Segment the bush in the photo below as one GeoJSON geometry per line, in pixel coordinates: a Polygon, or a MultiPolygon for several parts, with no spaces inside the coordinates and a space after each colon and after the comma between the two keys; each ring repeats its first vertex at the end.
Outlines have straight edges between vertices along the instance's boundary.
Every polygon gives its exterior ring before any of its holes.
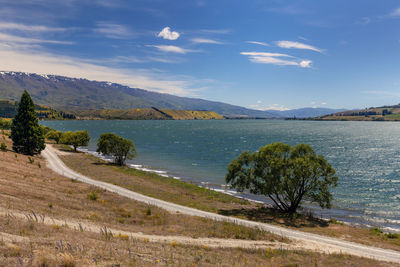
{"type": "Polygon", "coordinates": [[[123,138],[117,135],[110,133],[105,133],[100,136],[97,144],[98,148],[97,147],[97,152],[101,153],[104,155],[110,155],[114,156],[114,160],[116,164],[121,165],[121,166],[125,164],[126,159],[133,159],[136,155],[136,149],[132,141],[123,138]]]}
{"type": "Polygon", "coordinates": [[[0,119],[0,129],[7,130],[11,129],[12,121],[9,119],[0,119]]]}
{"type": "Polygon", "coordinates": [[[46,135],[45,133],[45,138],[49,139],[50,140],[54,140],[58,145],[63,134],[61,131],[52,130],[48,132],[47,133],[46,135]]]}
{"type": "Polygon", "coordinates": [[[72,145],[74,149],[74,151],[77,151],[77,147],[82,146],[86,146],[89,144],[90,138],[88,131],[79,131],[73,132],[69,131],[64,133],[63,133],[59,141],[60,143],[68,145],[72,145]]]}
{"type": "Polygon", "coordinates": [[[96,191],[92,191],[92,192],[88,194],[88,198],[93,201],[96,201],[98,198],[99,197],[96,191]]]}
{"type": "Polygon", "coordinates": [[[337,185],[338,177],[335,176],[335,171],[323,156],[316,155],[313,149],[308,145],[304,144],[300,144],[293,147],[289,145],[281,143],[275,143],[259,148],[258,151],[251,154],[245,150],[238,158],[233,160],[229,165],[226,177],[226,181],[239,191],[246,189],[255,194],[262,194],[268,196],[280,210],[294,214],[304,198],[317,203],[323,208],[331,208],[332,195],[328,189],[337,185]]]}
{"type": "Polygon", "coordinates": [[[6,152],[8,150],[6,145],[3,141],[0,145],[0,150],[4,152],[6,152]]]}

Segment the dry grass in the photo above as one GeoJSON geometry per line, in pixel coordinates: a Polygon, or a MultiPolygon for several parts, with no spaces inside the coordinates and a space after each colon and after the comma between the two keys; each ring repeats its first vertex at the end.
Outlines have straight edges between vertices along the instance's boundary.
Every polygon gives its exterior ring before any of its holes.
{"type": "Polygon", "coordinates": [[[87,232],[78,232],[66,227],[62,227],[58,229],[38,223],[34,223],[21,219],[0,217],[0,232],[6,232],[11,235],[28,237],[30,242],[20,242],[4,241],[0,242],[0,266],[135,266],[226,266],[338,266],[339,264],[343,266],[396,266],[396,265],[340,254],[323,254],[300,251],[290,251],[283,249],[227,249],[189,246],[176,243],[166,244],[153,243],[143,240],[115,237],[106,239],[102,234],[87,232]]]}
{"type": "Polygon", "coordinates": [[[163,177],[156,174],[148,173],[124,167],[119,167],[105,162],[91,155],[83,153],[72,153],[68,155],[61,156],[62,160],[71,168],[83,174],[96,179],[121,186],[136,192],[179,204],[231,216],[257,221],[269,223],[294,229],[338,238],[350,241],[378,247],[400,250],[400,238],[389,238],[383,234],[378,234],[365,228],[359,228],[338,223],[333,220],[330,222],[316,218],[311,215],[299,215],[295,218],[289,216],[276,210],[240,200],[228,195],[211,191],[197,186],[172,179],[163,177]]]}

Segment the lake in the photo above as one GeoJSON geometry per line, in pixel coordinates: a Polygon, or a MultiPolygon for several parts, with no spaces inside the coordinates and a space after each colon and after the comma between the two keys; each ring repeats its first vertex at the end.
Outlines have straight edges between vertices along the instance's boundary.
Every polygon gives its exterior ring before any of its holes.
{"type": "MultiPolygon", "coordinates": [[[[336,170],[339,178],[338,187],[333,190],[335,199],[333,210],[322,210],[312,205],[306,205],[306,208],[323,217],[333,217],[347,222],[378,226],[394,231],[400,231],[400,123],[390,122],[334,122],[312,121],[254,120],[186,121],[102,121],[42,121],[41,124],[63,131],[88,130],[92,138],[88,150],[95,151],[98,137],[101,133],[112,132],[133,141],[139,154],[131,163],[173,177],[200,183],[209,183],[211,187],[218,188],[225,183],[225,176],[228,163],[244,150],[255,151],[261,146],[274,142],[282,142],[294,145],[302,142],[311,145],[317,153],[324,156],[336,170]]],[[[254,197],[260,201],[264,198],[254,197]]]]}

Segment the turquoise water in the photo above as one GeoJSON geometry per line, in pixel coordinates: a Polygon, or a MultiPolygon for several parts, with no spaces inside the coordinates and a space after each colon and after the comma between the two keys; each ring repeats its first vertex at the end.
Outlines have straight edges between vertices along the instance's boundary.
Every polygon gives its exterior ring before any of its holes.
{"type": "Polygon", "coordinates": [[[335,206],[333,210],[321,210],[312,205],[307,205],[306,208],[324,217],[333,217],[349,222],[373,225],[400,230],[400,123],[383,122],[330,122],[308,121],[258,120],[227,120],[223,121],[45,121],[41,123],[59,130],[89,130],[92,139],[88,149],[95,151],[97,139],[102,132],[113,132],[134,141],[139,155],[130,163],[165,172],[171,176],[202,183],[207,182],[217,188],[223,183],[228,163],[244,150],[255,151],[261,146],[273,142],[282,142],[291,144],[306,143],[311,145],[317,153],[325,156],[336,170],[339,177],[339,186],[334,190],[335,206]]]}

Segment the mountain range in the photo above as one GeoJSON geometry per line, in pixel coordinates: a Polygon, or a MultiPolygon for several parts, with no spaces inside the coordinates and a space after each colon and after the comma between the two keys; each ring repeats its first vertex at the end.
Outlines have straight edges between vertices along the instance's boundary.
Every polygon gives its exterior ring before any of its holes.
{"type": "Polygon", "coordinates": [[[225,103],[194,98],[182,97],[149,91],[137,88],[133,88],[115,83],[99,81],[92,81],[80,78],[73,78],[55,75],[43,75],[30,73],[7,71],[0,71],[0,98],[15,100],[19,99],[24,90],[28,91],[35,103],[48,106],[55,109],[64,111],[116,109],[124,110],[138,108],[150,108],[155,107],[161,109],[184,110],[204,110],[216,112],[227,117],[259,118],[308,117],[314,117],[334,113],[340,110],[322,109],[316,109],[310,108],[285,111],[267,111],[255,110],[225,103]]]}

